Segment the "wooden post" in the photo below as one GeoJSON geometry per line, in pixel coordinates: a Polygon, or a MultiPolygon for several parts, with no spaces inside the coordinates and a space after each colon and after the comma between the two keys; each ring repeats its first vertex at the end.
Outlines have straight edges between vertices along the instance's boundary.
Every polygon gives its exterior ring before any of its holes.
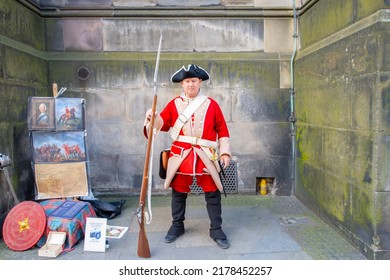
{"type": "Polygon", "coordinates": [[[56,83],[53,83],[52,90],[53,88],[53,96],[55,99],[58,93],[58,87],[56,83]]]}

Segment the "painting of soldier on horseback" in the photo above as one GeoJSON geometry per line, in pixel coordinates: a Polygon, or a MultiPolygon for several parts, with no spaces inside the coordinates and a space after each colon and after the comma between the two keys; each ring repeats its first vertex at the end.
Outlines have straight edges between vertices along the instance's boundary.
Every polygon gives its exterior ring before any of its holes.
{"type": "Polygon", "coordinates": [[[69,130],[84,130],[84,110],[85,100],[80,98],[56,98],[56,131],[69,130]]]}

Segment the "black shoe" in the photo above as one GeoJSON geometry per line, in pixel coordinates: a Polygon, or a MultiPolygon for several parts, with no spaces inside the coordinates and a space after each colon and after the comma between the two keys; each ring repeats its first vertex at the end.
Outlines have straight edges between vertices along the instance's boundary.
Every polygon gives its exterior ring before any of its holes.
{"type": "Polygon", "coordinates": [[[220,248],[224,249],[228,249],[230,246],[229,241],[226,239],[214,239],[214,240],[220,248]]]}
{"type": "Polygon", "coordinates": [[[179,234],[167,234],[165,237],[164,242],[166,243],[170,243],[174,242],[177,238],[183,234],[183,233],[179,234]]]}

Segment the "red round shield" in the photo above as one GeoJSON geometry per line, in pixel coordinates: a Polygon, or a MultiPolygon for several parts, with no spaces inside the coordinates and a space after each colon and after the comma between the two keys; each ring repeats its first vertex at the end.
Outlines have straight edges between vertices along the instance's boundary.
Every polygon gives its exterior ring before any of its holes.
{"type": "Polygon", "coordinates": [[[31,201],[24,201],[13,207],[7,215],[3,225],[3,237],[4,241],[9,248],[16,251],[23,251],[31,248],[37,243],[43,234],[46,226],[46,215],[42,206],[38,203],[31,201]]]}

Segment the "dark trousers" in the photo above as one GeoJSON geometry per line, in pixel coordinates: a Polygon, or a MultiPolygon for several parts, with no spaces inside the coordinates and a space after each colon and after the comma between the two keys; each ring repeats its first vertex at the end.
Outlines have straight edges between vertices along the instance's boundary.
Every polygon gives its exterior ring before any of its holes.
{"type": "MultiPolygon", "coordinates": [[[[213,239],[225,239],[227,238],[222,229],[222,219],[221,198],[221,194],[219,190],[213,192],[205,192],[205,198],[207,211],[210,221],[210,237],[213,239]]],[[[175,191],[176,190],[172,189],[172,199],[171,203],[172,219],[172,224],[167,234],[180,236],[185,232],[184,225],[186,206],[186,201],[188,194],[175,191]]]]}
{"type": "Polygon", "coordinates": [[[175,191],[173,188],[172,191],[171,209],[172,215],[172,224],[167,234],[170,235],[176,235],[178,236],[183,234],[185,230],[184,227],[185,214],[186,206],[186,201],[188,194],[175,191]]]}
{"type": "Polygon", "coordinates": [[[225,234],[222,230],[222,215],[221,198],[221,194],[219,190],[218,190],[214,192],[206,192],[205,195],[206,206],[208,214],[210,221],[210,237],[213,239],[225,239],[227,238],[225,234]]]}

